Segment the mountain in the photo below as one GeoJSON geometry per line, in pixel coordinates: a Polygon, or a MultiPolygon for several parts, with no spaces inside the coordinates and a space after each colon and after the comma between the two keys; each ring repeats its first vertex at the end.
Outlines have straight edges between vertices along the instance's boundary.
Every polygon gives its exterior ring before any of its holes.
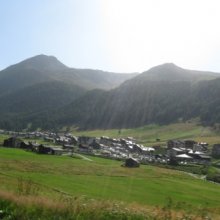
{"type": "Polygon", "coordinates": [[[86,93],[86,91],[98,88],[105,89],[111,89],[128,79],[136,75],[137,74],[122,74],[106,72],[98,70],[82,69],[76,69],[67,67],[56,58],[52,56],[38,55],[11,66],[1,71],[0,72],[0,106],[1,104],[0,113],[0,125],[8,127],[13,127],[13,125],[8,126],[13,121],[19,121],[18,124],[24,124],[23,120],[26,117],[48,113],[53,110],[67,105],[86,93]]]}
{"type": "MultiPolygon", "coordinates": [[[[214,79],[220,77],[219,73],[210,72],[206,71],[199,71],[183,69],[184,68],[179,67],[172,63],[164,63],[166,64],[159,65],[152,68],[147,71],[144,72],[136,77],[131,79],[132,80],[131,84],[138,84],[147,82],[152,81],[165,81],[169,82],[186,81],[193,83],[195,83],[201,81],[214,79]]],[[[129,80],[125,83],[130,83],[129,80]]]]}
{"type": "Polygon", "coordinates": [[[218,73],[195,71],[183,69],[173,64],[165,64],[152,68],[148,71],[144,72],[136,77],[126,81],[122,85],[115,89],[110,91],[94,91],[90,92],[76,100],[60,112],[58,124],[73,124],[83,129],[104,128],[126,128],[142,126],[151,123],[166,124],[182,120],[187,120],[196,117],[200,117],[203,122],[210,124],[220,122],[219,108],[220,100],[219,96],[220,92],[220,79],[215,77],[220,76],[218,73]]]}
{"type": "Polygon", "coordinates": [[[64,83],[56,81],[47,81],[49,82],[40,83],[32,86],[28,86],[24,88],[17,90],[16,92],[10,93],[0,98],[0,103],[5,103],[1,106],[0,113],[4,114],[4,112],[16,113],[17,114],[24,113],[26,114],[32,112],[47,110],[51,108],[62,106],[69,104],[78,97],[85,93],[85,91],[82,87],[75,85],[71,85],[64,83]]]}
{"type": "Polygon", "coordinates": [[[74,125],[82,129],[107,128],[128,128],[141,126],[152,123],[163,124],[167,124],[178,121],[184,121],[192,118],[199,117],[202,123],[212,125],[216,123],[220,123],[220,116],[219,112],[220,100],[219,96],[220,92],[220,74],[211,72],[188,70],[179,67],[171,63],[163,64],[152,68],[138,75],[132,74],[128,75],[105,72],[98,70],[91,70],[70,68],[61,63],[54,57],[50,57],[43,55],[39,55],[12,66],[0,72],[0,83],[4,89],[0,97],[0,127],[9,129],[18,130],[28,126],[32,128],[57,129],[61,127],[74,125]],[[122,82],[120,86],[116,86],[122,82]]]}
{"type": "Polygon", "coordinates": [[[135,76],[137,74],[121,74],[106,72],[98,70],[82,69],[78,69],[70,68],[66,66],[59,61],[55,57],[51,56],[41,55],[33,57],[16,64],[9,67],[4,70],[0,71],[0,94],[3,95],[5,94],[27,86],[35,85],[36,84],[56,80],[54,81],[59,81],[80,86],[87,90],[98,88],[105,89],[111,89],[119,85],[126,80],[130,78],[135,76]]]}

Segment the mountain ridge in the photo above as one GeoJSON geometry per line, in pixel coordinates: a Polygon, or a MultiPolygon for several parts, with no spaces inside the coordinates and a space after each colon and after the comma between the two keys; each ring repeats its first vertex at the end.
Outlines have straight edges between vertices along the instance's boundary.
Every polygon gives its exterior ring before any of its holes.
{"type": "Polygon", "coordinates": [[[11,66],[0,72],[0,105],[2,105],[0,112],[0,127],[8,129],[14,127],[21,130],[31,124],[33,129],[42,128],[52,129],[64,126],[77,126],[82,129],[109,128],[128,128],[141,126],[152,123],[165,124],[171,123],[181,120],[187,120],[195,117],[199,117],[203,123],[208,124],[220,123],[220,115],[218,110],[220,102],[218,95],[220,92],[220,74],[217,73],[184,69],[172,63],[167,63],[151,68],[143,73],[130,75],[107,72],[99,70],[68,68],[53,56],[40,55],[25,60],[17,64],[11,66]]]}
{"type": "MultiPolygon", "coordinates": [[[[156,74],[159,68],[166,71],[172,69],[176,75],[175,70],[182,71],[177,73],[179,77],[179,73],[186,72],[189,74],[186,78],[175,78],[175,80],[154,78],[149,79],[148,74],[152,74],[152,68],[146,72],[126,81],[114,90],[99,94],[99,98],[97,100],[97,95],[90,93],[91,97],[85,96],[81,97],[67,107],[64,116],[60,117],[60,124],[64,124],[72,121],[72,123],[83,129],[93,129],[100,128],[104,129],[113,128],[129,128],[141,126],[151,123],[157,123],[161,124],[172,123],[181,120],[187,120],[196,117],[201,117],[204,123],[211,123],[211,124],[220,122],[220,118],[217,111],[214,112],[211,117],[207,117],[207,114],[212,110],[206,108],[213,99],[216,103],[213,107],[214,110],[219,102],[218,94],[220,94],[220,78],[216,78],[217,75],[209,78],[209,80],[204,80],[204,71],[198,71],[186,70],[178,67],[172,64],[164,64],[153,68],[153,73],[156,69],[156,74]],[[209,99],[205,99],[206,103],[201,99],[200,94],[205,95],[205,90],[209,91],[209,99]],[[195,72],[196,78],[187,77],[193,75],[195,72]],[[88,103],[88,109],[86,105],[82,105],[82,103],[88,103]],[[77,114],[80,110],[84,114],[77,114]],[[90,100],[95,100],[96,98],[95,104],[90,100]],[[202,76],[202,80],[198,78],[202,76]],[[201,75],[197,76],[200,72],[201,75]],[[90,113],[91,109],[93,113],[90,113]],[[95,113],[98,110],[98,114],[95,113]]],[[[163,74],[160,70],[159,75],[163,74]]],[[[207,73],[208,77],[210,72],[207,73]]]]}

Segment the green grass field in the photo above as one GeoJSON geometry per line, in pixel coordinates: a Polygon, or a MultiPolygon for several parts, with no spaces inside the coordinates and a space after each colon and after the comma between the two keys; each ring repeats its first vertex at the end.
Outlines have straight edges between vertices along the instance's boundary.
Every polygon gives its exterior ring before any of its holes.
{"type": "Polygon", "coordinates": [[[19,181],[22,177],[25,180],[30,180],[39,185],[41,193],[51,196],[55,195],[56,190],[61,191],[73,196],[84,196],[91,198],[118,201],[122,201],[128,203],[134,203],[149,205],[156,205],[163,206],[166,202],[169,197],[176,203],[185,203],[194,207],[216,207],[220,208],[220,186],[216,184],[193,178],[189,175],[176,171],[151,166],[143,165],[139,168],[132,169],[121,167],[122,162],[94,157],[90,157],[91,161],[73,158],[65,156],[59,156],[39,155],[21,150],[15,149],[0,148],[0,188],[6,190],[17,190],[19,181]]]}
{"type": "Polygon", "coordinates": [[[207,142],[211,145],[216,143],[220,143],[220,134],[215,132],[209,127],[205,127],[198,125],[194,122],[188,123],[179,123],[168,125],[161,126],[157,125],[148,125],[143,127],[131,129],[121,129],[120,134],[117,129],[105,130],[78,131],[77,129],[72,129],[72,133],[77,136],[83,135],[96,137],[105,136],[117,138],[126,137],[134,137],[137,141],[137,142],[148,146],[157,145],[165,145],[168,140],[173,139],[193,139],[199,142],[207,142]],[[160,139],[160,141],[156,141],[156,139],[160,139]]]}
{"type": "MultiPolygon", "coordinates": [[[[94,214],[94,206],[93,202],[89,202],[92,207],[82,208],[85,201],[99,201],[97,206],[95,202],[96,210],[109,210],[114,204],[123,203],[126,210],[122,212],[129,217],[120,219],[135,219],[131,217],[132,213],[127,213],[126,207],[133,208],[135,214],[140,208],[142,213],[142,207],[153,208],[157,207],[161,210],[155,219],[176,219],[176,217],[171,218],[167,216],[167,210],[163,208],[169,206],[169,201],[172,201],[172,210],[183,210],[187,213],[198,213],[195,215],[206,213],[211,213],[213,219],[220,219],[220,185],[198,179],[180,171],[173,170],[146,165],[141,165],[141,167],[132,169],[121,167],[122,162],[118,161],[95,157],[87,156],[90,160],[85,160],[75,157],[44,155],[40,155],[18,149],[13,149],[0,147],[0,210],[1,208],[1,199],[5,198],[14,204],[18,204],[20,208],[15,208],[16,214],[18,210],[23,210],[29,202],[29,195],[38,198],[42,197],[49,200],[45,200],[45,207],[52,206],[53,202],[58,202],[59,209],[64,210],[61,199],[64,195],[70,197],[75,201],[75,197],[80,199],[80,209],[78,206],[73,208],[79,210],[81,214],[87,217],[79,219],[91,219],[94,214]],[[13,196],[7,195],[7,193],[13,193],[13,196]],[[21,194],[25,198],[17,196],[21,194]]],[[[149,125],[141,128],[131,129],[123,129],[120,134],[115,130],[78,131],[74,130],[73,134],[77,136],[82,135],[94,136],[98,137],[103,136],[116,137],[114,138],[132,136],[140,143],[150,146],[155,145],[165,145],[167,140],[172,139],[192,139],[207,142],[211,145],[215,143],[220,143],[220,136],[211,129],[199,126],[194,123],[179,123],[166,126],[149,125]],[[155,141],[157,137],[161,140],[159,142],[155,141]]],[[[0,135],[0,143],[8,136],[0,135]]],[[[99,217],[103,215],[99,213],[97,219],[107,219],[99,217]]],[[[204,219],[195,217],[186,219],[204,219]]],[[[41,205],[41,201],[33,200],[41,205]]],[[[70,216],[74,212],[71,208],[70,216]]],[[[46,214],[45,219],[50,219],[46,214]]],[[[67,204],[65,210],[69,209],[67,204]]],[[[39,215],[37,210],[35,215],[39,215]]],[[[124,209],[118,206],[118,209],[124,209]]],[[[64,217],[59,219],[68,219],[64,217]]],[[[151,209],[150,213],[154,213],[151,209]]]]}

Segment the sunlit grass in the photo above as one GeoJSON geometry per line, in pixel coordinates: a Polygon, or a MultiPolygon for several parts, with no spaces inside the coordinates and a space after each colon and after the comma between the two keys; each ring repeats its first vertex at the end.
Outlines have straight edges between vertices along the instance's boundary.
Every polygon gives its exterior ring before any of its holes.
{"type": "Polygon", "coordinates": [[[42,192],[52,196],[56,191],[61,191],[72,196],[80,196],[84,195],[89,198],[102,199],[118,201],[123,201],[127,203],[137,202],[138,204],[149,205],[157,205],[162,206],[169,196],[176,202],[185,202],[190,204],[195,207],[202,206],[219,207],[220,201],[220,190],[219,185],[195,179],[188,175],[177,171],[151,166],[142,165],[140,168],[132,169],[121,167],[122,162],[100,158],[92,157],[88,157],[93,161],[89,161],[63,156],[59,156],[39,155],[21,150],[13,149],[0,148],[0,171],[1,181],[0,188],[14,190],[19,178],[26,180],[30,180],[42,187],[42,192]]]}
{"type": "Polygon", "coordinates": [[[190,123],[179,123],[161,126],[157,125],[148,125],[143,127],[131,129],[121,129],[120,133],[118,129],[102,130],[96,130],[80,131],[73,127],[72,133],[77,136],[83,135],[95,137],[106,136],[114,138],[133,137],[137,140],[137,142],[148,146],[155,145],[166,145],[166,142],[171,139],[193,139],[200,142],[207,142],[211,145],[216,143],[220,143],[220,135],[208,127],[203,127],[192,122],[190,123]]]}

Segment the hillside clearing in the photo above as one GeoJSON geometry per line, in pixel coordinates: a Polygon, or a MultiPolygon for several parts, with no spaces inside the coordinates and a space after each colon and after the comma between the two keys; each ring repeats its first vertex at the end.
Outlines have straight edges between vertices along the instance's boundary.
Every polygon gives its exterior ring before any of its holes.
{"type": "Polygon", "coordinates": [[[206,142],[212,145],[216,143],[220,143],[220,135],[209,127],[205,127],[198,125],[194,122],[187,122],[185,123],[178,123],[167,125],[148,125],[143,127],[130,129],[122,129],[119,131],[118,129],[102,130],[94,130],[80,131],[75,128],[71,129],[73,134],[77,136],[83,135],[86,136],[98,137],[102,136],[106,136],[114,138],[133,137],[137,140],[137,142],[148,146],[157,145],[166,145],[167,140],[176,139],[193,139],[198,142],[206,142]]]}
{"type": "Polygon", "coordinates": [[[136,202],[140,204],[155,205],[161,206],[166,202],[167,198],[172,198],[172,201],[190,204],[195,207],[201,206],[218,207],[220,203],[220,190],[219,185],[196,179],[186,174],[177,171],[150,166],[142,165],[140,168],[132,169],[121,167],[122,162],[100,158],[87,156],[93,161],[84,160],[63,156],[57,156],[39,155],[16,149],[12,149],[0,148],[0,161],[1,189],[16,190],[19,179],[30,180],[43,187],[44,191],[50,195],[53,189],[64,192],[73,196],[79,196],[84,195],[89,198],[113,200],[123,201],[129,203],[136,202]]]}

